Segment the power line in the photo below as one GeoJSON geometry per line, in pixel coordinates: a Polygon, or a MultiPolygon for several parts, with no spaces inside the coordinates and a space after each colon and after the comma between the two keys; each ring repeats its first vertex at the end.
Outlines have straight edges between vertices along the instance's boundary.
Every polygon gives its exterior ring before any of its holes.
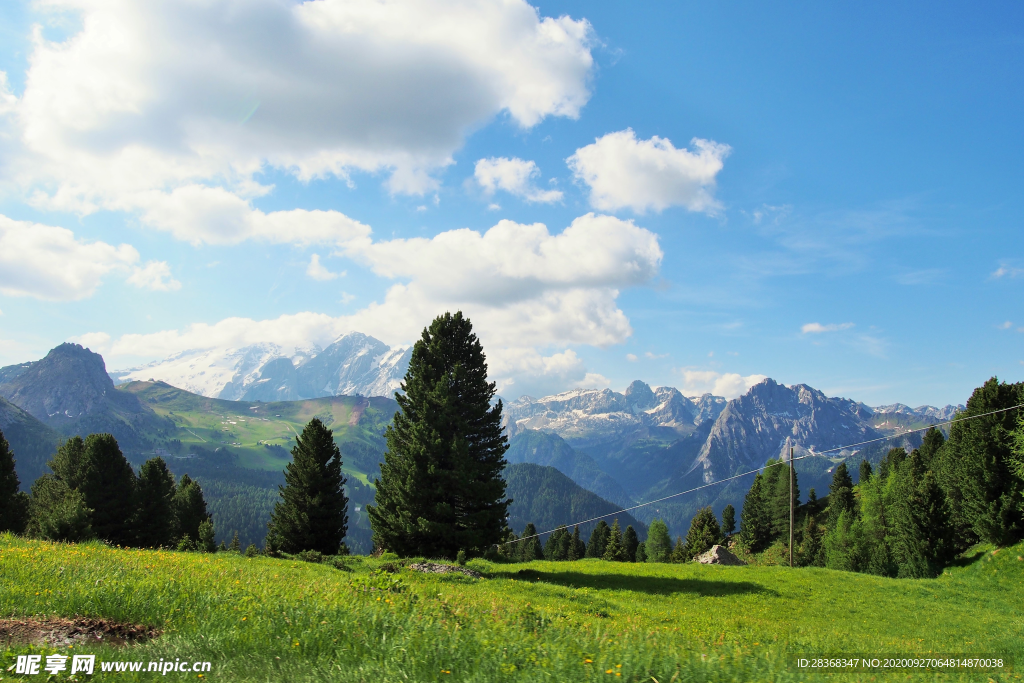
{"type": "MultiPolygon", "coordinates": [[[[900,433],[821,451],[812,451],[806,455],[792,458],[788,461],[781,461],[765,467],[748,471],[723,479],[667,496],[586,520],[575,522],[565,527],[588,523],[657,503],[694,492],[765,470],[771,467],[794,462],[805,458],[824,455],[829,453],[897,438],[910,434],[931,429],[943,425],[949,425],[1016,409],[1024,407],[1024,403],[1015,406],[966,417],[933,424],[919,429],[909,430],[900,433]]],[[[552,533],[558,529],[553,529],[497,545],[506,545],[552,533]]]]}

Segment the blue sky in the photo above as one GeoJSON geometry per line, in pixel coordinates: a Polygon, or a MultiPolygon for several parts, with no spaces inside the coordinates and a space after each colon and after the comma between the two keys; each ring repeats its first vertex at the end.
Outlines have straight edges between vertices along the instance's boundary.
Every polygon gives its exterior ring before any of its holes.
{"type": "Polygon", "coordinates": [[[0,121],[0,364],[36,359],[62,340],[78,340],[103,353],[112,368],[128,367],[190,349],[267,341],[292,349],[354,330],[404,345],[438,312],[463,307],[477,324],[502,395],[543,394],[577,386],[623,388],[632,380],[735,396],[763,375],[878,405],[960,403],[988,377],[1024,380],[1024,247],[1021,228],[1024,8],[1009,2],[977,7],[926,4],[586,3],[441,3],[213,2],[202,9],[177,3],[54,3],[49,7],[10,3],[0,10],[0,68],[7,74],[0,121]]]}

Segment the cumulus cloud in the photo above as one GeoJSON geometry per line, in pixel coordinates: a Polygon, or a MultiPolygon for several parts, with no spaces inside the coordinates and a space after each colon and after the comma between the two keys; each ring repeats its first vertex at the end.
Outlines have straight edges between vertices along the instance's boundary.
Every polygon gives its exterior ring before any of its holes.
{"type": "Polygon", "coordinates": [[[102,355],[109,351],[111,338],[110,335],[104,332],[91,332],[69,338],[68,341],[80,344],[80,345],[102,355]]]}
{"type": "Polygon", "coordinates": [[[364,263],[376,274],[396,281],[382,298],[347,316],[335,317],[305,312],[264,321],[238,318],[144,335],[125,335],[112,345],[114,355],[139,359],[158,359],[187,350],[245,346],[259,342],[271,342],[288,349],[313,343],[325,345],[344,332],[359,331],[394,345],[412,342],[433,317],[445,311],[463,310],[472,320],[492,364],[492,376],[511,386],[551,387],[608,385],[606,379],[587,371],[571,348],[544,357],[537,349],[564,348],[573,345],[606,346],[624,342],[632,332],[627,316],[616,306],[620,288],[643,285],[656,276],[663,255],[656,235],[632,222],[612,217],[589,214],[577,218],[561,233],[551,234],[545,225],[502,221],[487,231],[452,230],[430,238],[352,241],[339,251],[364,263]]]}
{"type": "Polygon", "coordinates": [[[449,164],[468,132],[503,112],[525,129],[550,116],[576,117],[589,98],[591,25],[585,20],[544,17],[524,0],[323,0],[303,2],[253,0],[242,7],[230,0],[203,3],[49,0],[41,5],[48,11],[71,13],[80,29],[60,44],[35,34],[23,96],[17,98],[0,86],[0,108],[23,148],[4,161],[3,174],[27,190],[36,206],[81,212],[104,209],[138,211],[143,219],[191,241],[232,241],[262,230],[231,219],[223,229],[214,220],[202,220],[191,235],[178,215],[200,197],[210,213],[231,200],[215,191],[245,200],[269,191],[255,176],[270,165],[304,180],[330,175],[348,180],[352,171],[385,172],[391,192],[421,194],[437,187],[433,172],[449,164]]]}
{"type": "Polygon", "coordinates": [[[599,137],[593,144],[580,148],[566,161],[576,178],[590,187],[590,204],[597,209],[611,211],[628,208],[640,214],[650,210],[661,211],[671,206],[681,206],[693,211],[713,213],[719,206],[714,197],[715,179],[731,149],[728,145],[696,138],[691,141],[692,150],[674,148],[670,140],[655,136],[648,140],[638,140],[632,128],[599,137]]]}
{"type": "Polygon", "coordinates": [[[804,334],[818,334],[846,330],[854,327],[854,324],[849,322],[838,324],[827,324],[823,325],[817,322],[804,324],[801,328],[801,332],[804,334]]]}
{"type": "Polygon", "coordinates": [[[534,185],[534,180],[541,174],[534,161],[525,161],[518,158],[495,157],[478,160],[475,167],[474,178],[488,196],[500,189],[532,203],[549,203],[562,200],[563,192],[555,190],[542,190],[534,185]]]}
{"type": "Polygon", "coordinates": [[[767,378],[767,375],[755,374],[745,376],[735,373],[721,373],[710,370],[699,370],[683,369],[681,373],[684,385],[679,389],[685,396],[700,396],[707,393],[731,399],[744,394],[752,387],[767,378]]]}
{"type": "Polygon", "coordinates": [[[156,291],[174,291],[181,288],[181,283],[172,277],[169,265],[165,262],[149,261],[143,266],[134,268],[131,275],[126,279],[128,283],[140,288],[156,291]]]}
{"type": "Polygon", "coordinates": [[[330,271],[320,263],[320,258],[318,254],[314,253],[311,258],[306,270],[307,275],[316,280],[321,281],[329,281],[344,276],[346,272],[336,273],[330,271]]]}
{"type": "Polygon", "coordinates": [[[76,238],[73,232],[63,228],[10,219],[0,215],[0,293],[11,296],[30,296],[45,300],[62,301],[82,300],[93,294],[105,276],[112,272],[128,273],[128,283],[151,289],[174,289],[181,285],[172,279],[166,263],[150,261],[142,267],[137,266],[140,258],[138,251],[128,243],[115,246],[100,241],[90,242],[76,238]]]}

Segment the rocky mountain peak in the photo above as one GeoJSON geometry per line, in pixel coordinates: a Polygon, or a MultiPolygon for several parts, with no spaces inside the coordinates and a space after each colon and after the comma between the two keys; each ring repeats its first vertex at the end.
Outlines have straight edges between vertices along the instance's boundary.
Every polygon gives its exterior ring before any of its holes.
{"type": "Polygon", "coordinates": [[[658,403],[656,396],[649,385],[640,380],[634,380],[626,389],[624,393],[627,403],[632,409],[634,413],[640,412],[655,407],[658,403]]]}

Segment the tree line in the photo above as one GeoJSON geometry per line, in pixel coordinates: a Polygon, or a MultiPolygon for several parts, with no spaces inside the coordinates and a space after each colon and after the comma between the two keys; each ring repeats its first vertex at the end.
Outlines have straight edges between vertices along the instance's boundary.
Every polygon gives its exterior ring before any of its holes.
{"type": "Polygon", "coordinates": [[[115,438],[109,434],[92,434],[84,439],[76,436],[61,443],[47,466],[51,470],[34,481],[30,494],[20,492],[14,457],[7,441],[0,432],[0,531],[12,531],[47,540],[71,542],[99,539],[115,546],[214,551],[214,529],[200,485],[186,474],[176,481],[161,457],[149,459],[141,466],[137,475],[121,451],[115,438]]]}
{"type": "MultiPolygon", "coordinates": [[[[856,485],[845,461],[836,465],[827,497],[817,502],[812,488],[808,502],[799,507],[793,548],[795,564],[907,578],[935,576],[978,541],[1001,546],[1011,545],[1024,537],[1024,415],[1013,408],[1024,403],[1024,383],[1008,384],[993,378],[974,391],[965,408],[950,425],[948,440],[936,427],[927,430],[918,449],[893,448],[874,466],[865,459],[859,465],[856,485]]],[[[741,547],[755,554],[773,550],[781,555],[788,550],[789,467],[770,461],[756,477],[744,500],[740,532],[741,547]]]]}

